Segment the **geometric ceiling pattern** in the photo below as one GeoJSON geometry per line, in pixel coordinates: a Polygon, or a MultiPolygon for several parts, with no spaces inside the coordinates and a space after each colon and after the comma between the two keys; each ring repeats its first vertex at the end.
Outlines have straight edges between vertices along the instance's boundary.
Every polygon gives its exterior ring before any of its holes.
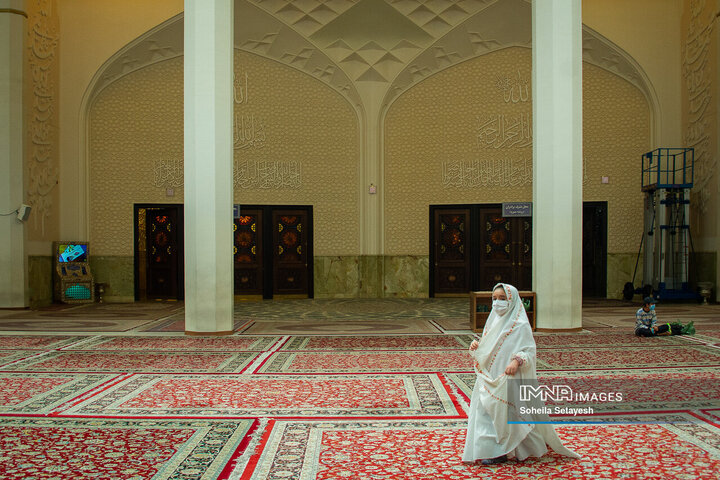
{"type": "MultiPolygon", "coordinates": [[[[397,96],[428,76],[464,61],[510,46],[531,47],[532,11],[530,0],[235,0],[234,47],[283,63],[311,75],[333,88],[355,105],[374,111],[388,107],[397,96]]],[[[132,42],[109,60],[102,68],[91,97],[116,79],[151,63],[183,55],[183,14],[169,20],[132,42]]],[[[605,38],[583,25],[583,59],[621,76],[642,90],[648,98],[652,97],[646,77],[632,59],[605,38]]]]}
{"type": "Polygon", "coordinates": [[[324,52],[355,82],[389,83],[405,67],[407,63],[431,44],[484,7],[497,0],[466,0],[460,1],[438,0],[333,0],[322,2],[315,0],[252,0],[252,2],[312,42],[315,47],[324,52]]]}

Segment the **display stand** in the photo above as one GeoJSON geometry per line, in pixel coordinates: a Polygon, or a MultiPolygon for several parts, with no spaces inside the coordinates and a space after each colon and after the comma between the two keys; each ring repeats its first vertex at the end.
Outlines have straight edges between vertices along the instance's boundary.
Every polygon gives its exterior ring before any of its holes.
{"type": "Polygon", "coordinates": [[[53,284],[54,300],[63,303],[91,303],[95,301],[95,286],[89,263],[89,242],[53,242],[53,284]]]}
{"type": "MultiPolygon", "coordinates": [[[[487,319],[492,308],[492,291],[477,291],[475,292],[470,292],[470,325],[474,332],[481,332],[485,325],[487,319]]],[[[536,293],[528,291],[520,291],[519,294],[524,303],[529,322],[533,331],[536,329],[535,321],[536,301],[536,293]]]]}

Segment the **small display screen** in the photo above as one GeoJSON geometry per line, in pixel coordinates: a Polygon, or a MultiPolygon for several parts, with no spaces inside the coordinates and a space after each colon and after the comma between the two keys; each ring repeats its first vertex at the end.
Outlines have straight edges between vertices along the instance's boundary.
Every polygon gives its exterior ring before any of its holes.
{"type": "Polygon", "coordinates": [[[87,262],[87,244],[62,244],[58,246],[58,258],[59,262],[87,262]]]}

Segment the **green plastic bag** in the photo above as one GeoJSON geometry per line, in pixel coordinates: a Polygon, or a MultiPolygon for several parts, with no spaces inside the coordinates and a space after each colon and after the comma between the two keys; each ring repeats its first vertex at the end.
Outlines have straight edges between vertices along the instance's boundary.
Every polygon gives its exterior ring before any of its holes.
{"type": "Polygon", "coordinates": [[[694,322],[690,321],[687,325],[683,326],[682,333],[684,335],[693,335],[697,332],[694,326],[694,322]]]}
{"type": "Polygon", "coordinates": [[[669,324],[670,328],[674,335],[694,335],[696,332],[693,321],[692,321],[685,325],[678,321],[669,324]]]}

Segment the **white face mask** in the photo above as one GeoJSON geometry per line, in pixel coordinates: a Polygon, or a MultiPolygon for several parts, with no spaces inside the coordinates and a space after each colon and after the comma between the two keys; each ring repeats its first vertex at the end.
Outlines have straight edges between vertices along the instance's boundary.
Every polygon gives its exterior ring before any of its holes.
{"type": "Polygon", "coordinates": [[[509,302],[506,300],[493,300],[492,304],[492,308],[497,314],[501,316],[504,315],[507,311],[509,307],[509,302]]]}

